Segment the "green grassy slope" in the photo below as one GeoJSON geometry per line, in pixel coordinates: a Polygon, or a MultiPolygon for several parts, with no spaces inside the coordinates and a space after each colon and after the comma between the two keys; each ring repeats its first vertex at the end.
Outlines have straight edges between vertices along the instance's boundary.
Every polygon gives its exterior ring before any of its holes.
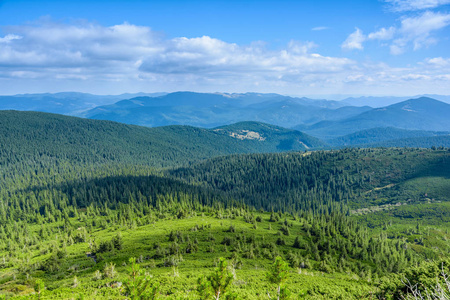
{"type": "MultiPolygon", "coordinates": [[[[56,240],[50,236],[62,230],[63,222],[45,226],[49,237],[42,237],[38,246],[27,247],[26,252],[7,259],[0,269],[0,295],[13,296],[13,299],[26,299],[33,294],[33,281],[42,277],[45,287],[40,299],[68,299],[82,295],[87,299],[127,299],[116,282],[124,283],[129,277],[128,258],[133,255],[160,286],[158,294],[165,299],[199,299],[196,289],[198,277],[211,273],[218,257],[225,257],[230,263],[235,277],[231,289],[241,299],[262,299],[276,292],[275,287],[266,280],[266,273],[276,254],[291,258],[287,284],[295,299],[299,295],[305,295],[307,299],[358,299],[370,297],[371,293],[379,292],[379,288],[371,281],[379,276],[371,273],[372,264],[364,263],[365,272],[359,272],[352,259],[341,264],[346,273],[333,266],[320,264],[321,252],[331,263],[336,259],[325,250],[318,251],[317,257],[310,255],[310,250],[293,248],[294,240],[299,236],[304,246],[315,245],[319,233],[306,233],[310,222],[305,219],[288,220],[291,227],[289,237],[279,233],[284,221],[283,217],[279,222],[269,222],[270,214],[252,213],[253,217],[261,217],[261,222],[254,221],[255,225],[244,221],[243,211],[236,210],[220,218],[207,211],[179,219],[166,212],[158,216],[154,214],[140,219],[143,223],[132,225],[110,221],[108,217],[86,217],[70,219],[73,236],[81,236],[74,242],[68,242],[66,232],[56,240]],[[85,253],[92,253],[92,240],[98,245],[110,241],[120,232],[123,242],[121,250],[115,249],[97,254],[95,260],[85,253]],[[105,272],[105,265],[115,264],[116,276],[108,277],[105,272]],[[276,245],[280,238],[286,245],[276,245]],[[94,222],[105,225],[91,226],[94,222]],[[78,282],[74,286],[75,276],[78,282]],[[229,232],[232,225],[234,232],[229,232]]],[[[32,235],[37,234],[42,226],[37,225],[28,227],[32,235]]],[[[344,244],[350,243],[350,237],[334,236],[344,244]]],[[[4,251],[0,250],[0,255],[5,255],[4,251]]]]}

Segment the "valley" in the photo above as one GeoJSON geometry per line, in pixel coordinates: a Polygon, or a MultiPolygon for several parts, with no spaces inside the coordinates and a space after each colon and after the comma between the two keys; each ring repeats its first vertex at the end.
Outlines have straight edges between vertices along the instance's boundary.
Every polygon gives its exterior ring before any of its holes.
{"type": "MultiPolygon", "coordinates": [[[[125,299],[130,278],[131,257],[147,273],[148,291],[155,291],[154,296],[171,299],[198,299],[205,281],[218,265],[218,258],[224,258],[232,278],[226,296],[237,299],[261,299],[277,291],[266,275],[278,255],[287,265],[287,278],[282,288],[294,299],[361,299],[398,297],[408,291],[402,281],[406,275],[411,281],[438,276],[440,264],[447,261],[450,248],[448,231],[450,151],[446,147],[420,148],[356,148],[330,149],[326,143],[301,132],[263,123],[246,122],[210,129],[204,129],[187,126],[171,126],[151,128],[37,112],[1,111],[1,135],[0,238],[0,298],[25,299],[39,295],[40,299],[125,299]],[[429,271],[423,273],[424,264],[430,264],[429,271]]],[[[404,135],[404,131],[389,129],[395,135],[404,135]]]]}

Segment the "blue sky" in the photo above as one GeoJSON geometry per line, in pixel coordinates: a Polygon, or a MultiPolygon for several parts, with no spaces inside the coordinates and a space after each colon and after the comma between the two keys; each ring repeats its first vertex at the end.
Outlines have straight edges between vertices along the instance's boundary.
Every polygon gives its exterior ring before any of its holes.
{"type": "Polygon", "coordinates": [[[450,94],[450,0],[284,1],[170,1],[98,1],[0,0],[0,94],[70,91],[110,94],[129,92],[150,92],[188,90],[203,92],[270,92],[303,96],[340,95],[412,95],[429,93],[450,94]]]}

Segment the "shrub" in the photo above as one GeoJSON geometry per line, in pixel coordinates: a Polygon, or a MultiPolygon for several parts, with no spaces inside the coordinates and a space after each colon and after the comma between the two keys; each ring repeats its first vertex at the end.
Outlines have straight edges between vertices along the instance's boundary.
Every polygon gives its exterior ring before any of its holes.
{"type": "Polygon", "coordinates": [[[111,263],[107,264],[106,263],[103,272],[105,278],[112,278],[116,277],[117,273],[117,271],[115,269],[115,264],[111,263]]]}

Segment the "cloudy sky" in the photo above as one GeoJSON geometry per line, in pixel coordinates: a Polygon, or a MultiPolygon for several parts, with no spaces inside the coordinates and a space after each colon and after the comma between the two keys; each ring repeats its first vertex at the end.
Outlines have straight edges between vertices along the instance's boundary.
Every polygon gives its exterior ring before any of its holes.
{"type": "Polygon", "coordinates": [[[73,91],[101,94],[117,94],[127,92],[153,92],[186,90],[202,92],[272,92],[290,95],[385,95],[450,94],[450,0],[356,0],[252,1],[248,0],[202,1],[149,0],[145,1],[93,0],[64,1],[48,0],[0,0],[0,94],[73,91]]]}

